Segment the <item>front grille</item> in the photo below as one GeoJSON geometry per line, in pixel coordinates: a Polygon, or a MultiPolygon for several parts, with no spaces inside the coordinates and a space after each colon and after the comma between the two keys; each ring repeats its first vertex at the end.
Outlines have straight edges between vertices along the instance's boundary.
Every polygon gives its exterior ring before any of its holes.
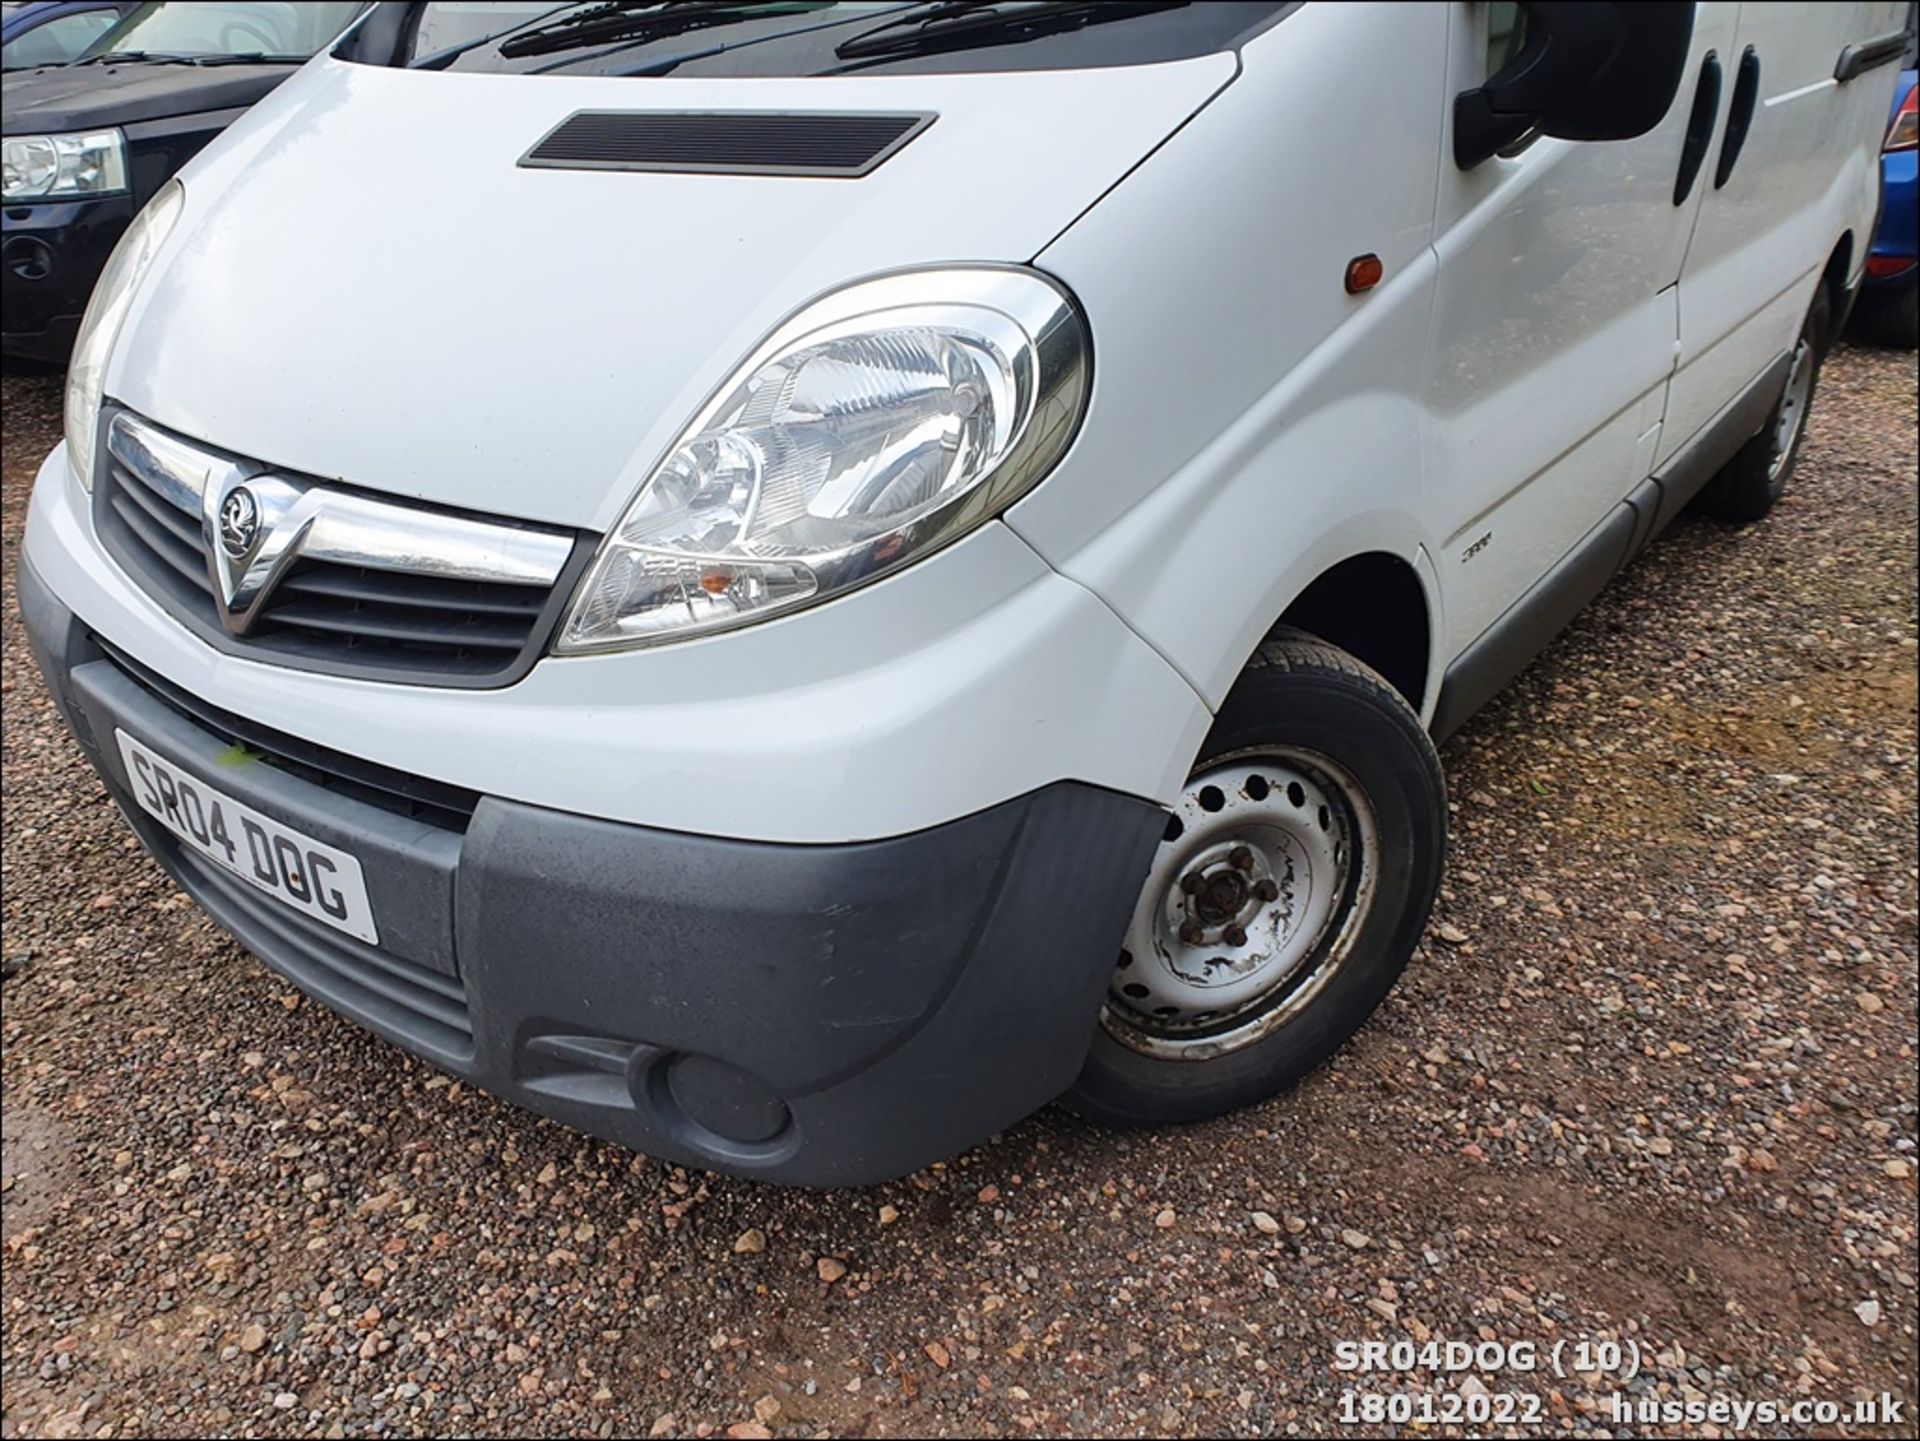
{"type": "Polygon", "coordinates": [[[391,564],[358,564],[300,554],[284,569],[238,636],[226,627],[202,527],[200,495],[160,467],[131,464],[115,436],[105,451],[95,515],[103,538],[118,561],[177,617],[222,649],[303,669],[441,685],[500,685],[520,677],[541,654],[587,547],[573,538],[350,495],[361,511],[389,511],[410,528],[484,525],[500,535],[537,537],[567,557],[546,579],[457,577],[391,564]]]}
{"type": "Polygon", "coordinates": [[[467,829],[480,794],[387,767],[293,737],[227,712],[187,692],[96,635],[93,639],[107,659],[148,694],[219,741],[243,747],[264,764],[325,789],[400,816],[461,834],[467,829]]]}
{"type": "Polygon", "coordinates": [[[204,600],[209,621],[215,620],[212,581],[209,574],[197,516],[190,515],[136,479],[127,468],[109,459],[108,476],[115,489],[105,500],[110,513],[138,545],[147,572],[164,582],[171,593],[204,600]]]}
{"type": "Polygon", "coordinates": [[[429,649],[497,670],[527,646],[546,598],[543,590],[510,584],[462,581],[302,560],[277,585],[254,632],[272,634],[277,627],[318,641],[339,636],[348,647],[377,645],[429,649]]]}

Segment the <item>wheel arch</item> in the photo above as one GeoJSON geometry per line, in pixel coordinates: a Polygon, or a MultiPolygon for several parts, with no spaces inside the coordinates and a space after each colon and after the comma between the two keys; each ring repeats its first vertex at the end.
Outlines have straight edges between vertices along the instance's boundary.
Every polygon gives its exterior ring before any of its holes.
{"type": "Polygon", "coordinates": [[[1371,549],[1350,554],[1323,568],[1292,596],[1262,637],[1263,643],[1282,630],[1302,631],[1353,656],[1381,675],[1418,714],[1425,715],[1432,697],[1436,607],[1423,568],[1412,560],[1385,550],[1371,549]]]}
{"type": "Polygon", "coordinates": [[[1827,292],[1835,334],[1825,337],[1829,347],[1846,318],[1854,269],[1855,238],[1852,229],[1848,228],[1841,235],[1830,253],[1822,274],[1822,286],[1827,292]]]}

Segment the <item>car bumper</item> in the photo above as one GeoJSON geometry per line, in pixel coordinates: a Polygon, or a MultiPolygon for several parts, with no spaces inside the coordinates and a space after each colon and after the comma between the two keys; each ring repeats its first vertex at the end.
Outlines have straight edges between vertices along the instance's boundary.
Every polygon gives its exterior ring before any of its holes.
{"type": "Polygon", "coordinates": [[[625,653],[543,659],[515,684],[485,691],[371,681],[295,669],[220,651],[185,627],[107,552],[61,445],[43,463],[32,496],[22,550],[64,605],[142,663],[192,693],[218,699],[260,724],[421,777],[542,808],[662,829],[754,841],[832,844],[914,834],[1068,779],[1164,803],[1177,796],[1212,717],[1182,677],[1090,591],[1053,571],[1004,523],[987,523],[927,560],[825,605],[719,636],[625,653]]]}
{"type": "Polygon", "coordinates": [[[23,558],[17,588],[32,645],[64,716],[143,843],[224,928],[308,995],[479,1087],[580,1129],[676,1162],[793,1184],[846,1185],[882,1180],[954,1154],[1025,1116],[1070,1084],[1089,1045],[1119,938],[1165,816],[1149,802],[1066,781],[927,831],[877,842],[804,846],[728,840],[597,820],[492,797],[433,792],[403,815],[388,773],[227,717],[100,641],[23,558]],[[322,926],[183,847],[133,802],[114,731],[125,730],[188,774],[363,861],[381,940],[379,949],[322,926]],[[223,765],[240,738],[265,764],[223,765]]]}
{"type": "Polygon", "coordinates": [[[1889,261],[1867,272],[1860,288],[1860,299],[1863,304],[1877,304],[1890,301],[1920,283],[1920,262],[1904,258],[1897,261],[1889,261]]]}
{"type": "Polygon", "coordinates": [[[1889,153],[1882,158],[1881,210],[1867,264],[1866,285],[1870,288],[1911,283],[1916,260],[1920,260],[1920,154],[1910,150],[1889,153]]]}
{"type": "Polygon", "coordinates": [[[85,200],[9,205],[0,211],[0,311],[6,318],[0,333],[0,353],[54,363],[65,362],[92,290],[112,250],[130,222],[134,209],[131,196],[124,194],[85,200]]]}

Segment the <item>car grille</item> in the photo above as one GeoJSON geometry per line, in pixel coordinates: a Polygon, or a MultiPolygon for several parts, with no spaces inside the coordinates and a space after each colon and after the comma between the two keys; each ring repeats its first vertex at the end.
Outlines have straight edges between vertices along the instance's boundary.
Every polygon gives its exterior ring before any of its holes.
{"type": "Polygon", "coordinates": [[[222,649],[264,661],[363,677],[445,685],[502,685],[520,677],[540,656],[589,547],[578,536],[405,505],[303,480],[254,474],[253,469],[123,415],[109,427],[95,503],[96,522],[107,547],[124,568],[177,617],[222,649]],[[350,508],[355,545],[347,554],[324,538],[347,529],[310,527],[238,632],[228,623],[201,517],[201,489],[224,471],[290,489],[325,517],[328,503],[350,508]],[[449,574],[433,554],[435,535],[449,541],[483,542],[466,574],[449,574]],[[513,546],[533,557],[519,564],[498,563],[494,555],[513,546]],[[503,574],[484,574],[496,562],[503,574]],[[304,554],[303,542],[322,553],[304,554]]]}
{"type": "Polygon", "coordinates": [[[390,768],[290,736],[220,709],[174,684],[95,634],[92,639],[109,661],[152,697],[221,742],[242,747],[266,765],[333,792],[398,815],[456,833],[464,833],[478,803],[479,793],[390,768]]]}

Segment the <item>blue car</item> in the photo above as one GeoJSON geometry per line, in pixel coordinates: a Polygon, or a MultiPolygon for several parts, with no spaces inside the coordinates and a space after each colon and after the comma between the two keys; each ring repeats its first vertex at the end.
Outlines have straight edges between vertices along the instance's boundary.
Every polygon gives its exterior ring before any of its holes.
{"type": "Polygon", "coordinates": [[[1920,122],[1916,115],[1917,81],[1913,12],[1910,8],[1905,65],[1898,82],[1882,164],[1882,212],[1867,263],[1865,280],[1855,307],[1853,329],[1857,338],[1874,343],[1912,350],[1920,338],[1920,147],[1920,122]]]}
{"type": "Polygon", "coordinates": [[[5,0],[0,6],[0,70],[8,71],[71,62],[116,23],[121,16],[136,8],[136,0],[5,0]]]}

